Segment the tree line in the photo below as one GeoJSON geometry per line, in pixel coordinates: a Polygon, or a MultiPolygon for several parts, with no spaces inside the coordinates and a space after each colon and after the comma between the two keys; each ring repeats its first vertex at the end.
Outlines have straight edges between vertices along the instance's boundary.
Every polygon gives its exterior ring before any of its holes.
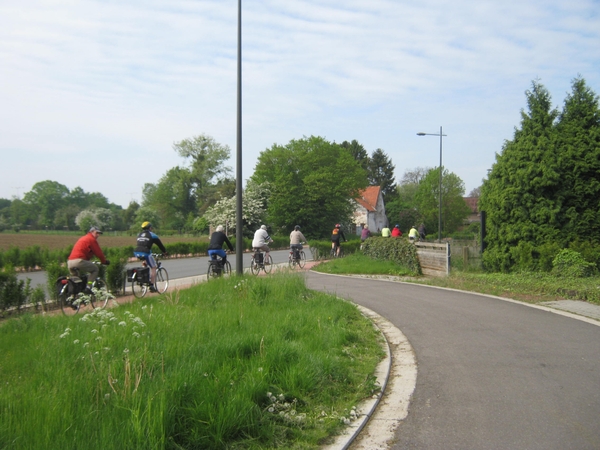
{"type": "Polygon", "coordinates": [[[506,141],[481,189],[479,208],[487,214],[487,247],[484,253],[484,261],[488,269],[501,271],[518,270],[548,270],[557,251],[567,248],[576,249],[590,261],[600,264],[600,121],[599,98],[579,75],[572,82],[572,90],[567,95],[561,111],[553,107],[550,92],[538,81],[532,82],[531,89],[526,91],[527,109],[522,111],[520,127],[516,128],[512,139],[506,141]]]}

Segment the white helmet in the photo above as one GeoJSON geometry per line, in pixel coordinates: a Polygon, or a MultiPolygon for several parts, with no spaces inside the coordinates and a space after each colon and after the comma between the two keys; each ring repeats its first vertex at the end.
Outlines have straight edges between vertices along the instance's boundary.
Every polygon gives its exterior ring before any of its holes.
{"type": "Polygon", "coordinates": [[[218,232],[222,232],[224,229],[222,225],[218,225],[216,228],[217,233],[218,232]]]}

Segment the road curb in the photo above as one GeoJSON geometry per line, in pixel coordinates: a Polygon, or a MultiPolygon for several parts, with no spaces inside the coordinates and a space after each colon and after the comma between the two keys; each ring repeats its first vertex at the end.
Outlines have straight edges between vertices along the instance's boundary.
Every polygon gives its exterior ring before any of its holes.
{"type": "Polygon", "coordinates": [[[408,414],[408,406],[416,385],[417,367],[413,349],[405,335],[388,320],[371,310],[360,305],[356,305],[363,315],[369,319],[381,332],[384,339],[383,347],[386,352],[386,356],[377,366],[375,373],[378,383],[381,387],[381,392],[357,406],[359,418],[353,422],[338,435],[331,444],[321,447],[325,450],[344,450],[349,448],[365,450],[386,449],[394,438],[395,431],[408,414]]]}

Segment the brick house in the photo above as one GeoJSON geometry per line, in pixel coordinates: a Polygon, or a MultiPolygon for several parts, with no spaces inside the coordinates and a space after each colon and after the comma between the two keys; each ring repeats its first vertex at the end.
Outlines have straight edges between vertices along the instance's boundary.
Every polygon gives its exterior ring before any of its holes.
{"type": "Polygon", "coordinates": [[[356,207],[353,216],[353,221],[356,226],[356,233],[360,234],[364,225],[368,225],[369,229],[373,232],[378,232],[383,228],[389,224],[386,216],[384,203],[380,186],[370,186],[360,192],[359,197],[355,199],[356,207]]]}

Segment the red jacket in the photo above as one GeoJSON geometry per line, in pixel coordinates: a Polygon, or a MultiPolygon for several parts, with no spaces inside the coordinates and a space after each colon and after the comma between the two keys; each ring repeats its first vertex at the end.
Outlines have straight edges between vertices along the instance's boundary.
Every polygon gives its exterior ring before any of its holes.
{"type": "Polygon", "coordinates": [[[103,264],[107,261],[95,237],[91,233],[87,233],[86,235],[82,237],[76,242],[68,259],[70,260],[79,259],[90,260],[94,255],[99,258],[102,264],[103,264]]]}
{"type": "Polygon", "coordinates": [[[402,236],[402,233],[400,229],[396,227],[395,226],[392,230],[391,235],[393,237],[398,237],[402,236]]]}

